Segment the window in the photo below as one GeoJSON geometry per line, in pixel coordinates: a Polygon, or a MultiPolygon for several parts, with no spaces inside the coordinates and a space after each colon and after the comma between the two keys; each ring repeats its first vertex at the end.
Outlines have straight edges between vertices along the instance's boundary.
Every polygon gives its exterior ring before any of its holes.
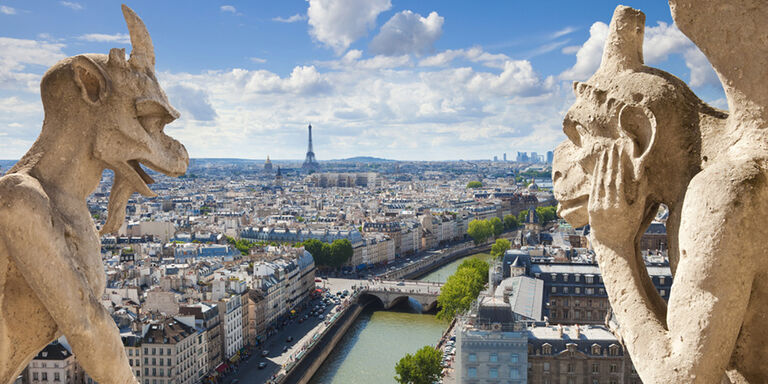
{"type": "Polygon", "coordinates": [[[574,290],[576,294],[580,294],[581,291],[580,287],[575,287],[574,290]]]}
{"type": "Polygon", "coordinates": [[[590,275],[585,275],[585,282],[588,284],[593,284],[594,276],[590,275]]]}
{"type": "Polygon", "coordinates": [[[544,344],[542,347],[542,353],[547,355],[551,354],[551,345],[549,344],[544,344]]]}
{"type": "Polygon", "coordinates": [[[544,362],[543,365],[543,371],[548,371],[546,372],[550,371],[550,363],[548,362],[544,362]]]}
{"type": "Polygon", "coordinates": [[[567,287],[563,287],[563,293],[567,293],[565,294],[569,293],[569,287],[565,286],[567,287]]]}
{"type": "Polygon", "coordinates": [[[573,363],[568,362],[567,365],[567,372],[571,373],[574,372],[574,368],[573,363]]]}
{"type": "Polygon", "coordinates": [[[599,373],[599,364],[597,363],[593,363],[591,372],[594,373],[599,373]]]}
{"type": "Polygon", "coordinates": [[[145,365],[148,364],[148,359],[146,356],[144,359],[144,363],[145,365]]]}
{"type": "Polygon", "coordinates": [[[133,351],[132,349],[128,349],[128,356],[133,356],[133,351]]]}
{"type": "Polygon", "coordinates": [[[33,379],[34,381],[38,381],[39,379],[39,377],[38,372],[33,372],[33,379]]]}
{"type": "Polygon", "coordinates": [[[171,352],[170,348],[167,348],[166,351],[167,355],[171,355],[171,352]]]}
{"type": "Polygon", "coordinates": [[[665,283],[665,276],[660,276],[659,279],[659,283],[660,285],[664,285],[665,283]]]}
{"type": "Polygon", "coordinates": [[[550,305],[553,306],[555,306],[557,304],[557,300],[555,299],[551,299],[550,301],[550,305]]]}
{"type": "Polygon", "coordinates": [[[468,356],[468,361],[471,362],[476,362],[477,360],[477,355],[474,353],[470,353],[468,356]]]}
{"type": "Polygon", "coordinates": [[[148,376],[149,374],[149,368],[146,368],[145,366],[144,372],[145,376],[148,376]]]}
{"type": "Polygon", "coordinates": [[[615,373],[618,372],[618,368],[616,364],[611,364],[610,367],[610,371],[611,373],[615,373]]]}
{"type": "Polygon", "coordinates": [[[585,288],[585,293],[588,295],[594,295],[594,288],[585,288]]]}
{"type": "Polygon", "coordinates": [[[592,379],[592,384],[599,384],[599,380],[595,378],[592,379]]]}
{"type": "Polygon", "coordinates": [[[519,379],[520,377],[520,373],[518,368],[516,367],[511,367],[510,370],[510,378],[513,379],[519,379]]]}
{"type": "Polygon", "coordinates": [[[489,357],[489,361],[492,362],[498,362],[498,357],[497,353],[490,353],[489,357]]]}
{"type": "Polygon", "coordinates": [[[46,381],[48,380],[47,373],[48,372],[42,372],[41,375],[42,381],[46,381]]]}
{"type": "Polygon", "coordinates": [[[599,294],[601,295],[605,295],[605,289],[603,288],[599,288],[599,294]]]}
{"type": "Polygon", "coordinates": [[[556,293],[557,291],[556,287],[554,286],[552,286],[551,289],[551,293],[556,293]]]}
{"type": "MultiPolygon", "coordinates": [[[[579,307],[581,303],[580,304],[580,300],[575,300],[574,306],[575,305],[577,307],[579,307]]],[[[577,288],[576,288],[577,290],[579,289],[577,288]]],[[[578,293],[578,292],[579,291],[575,292],[578,293]]]]}
{"type": "Polygon", "coordinates": [[[468,367],[467,374],[468,372],[468,377],[475,378],[473,377],[477,377],[477,368],[475,367],[468,367]]]}
{"type": "Polygon", "coordinates": [[[60,381],[60,373],[58,372],[54,372],[54,381],[60,381]]]}
{"type": "Polygon", "coordinates": [[[493,367],[489,369],[489,377],[492,378],[498,378],[498,368],[494,367],[493,367]]]}
{"type": "Polygon", "coordinates": [[[511,354],[510,359],[511,362],[515,363],[519,361],[519,355],[517,354],[511,354]]]}
{"type": "Polygon", "coordinates": [[[663,289],[662,289],[659,291],[661,296],[666,296],[666,291],[663,289]]]}
{"type": "Polygon", "coordinates": [[[579,274],[575,274],[574,276],[575,282],[580,282],[580,279],[581,275],[579,274]]]}

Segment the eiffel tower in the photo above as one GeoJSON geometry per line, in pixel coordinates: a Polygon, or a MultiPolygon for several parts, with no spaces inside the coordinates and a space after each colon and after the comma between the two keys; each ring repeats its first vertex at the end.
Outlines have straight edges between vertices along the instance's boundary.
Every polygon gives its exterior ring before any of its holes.
{"type": "Polygon", "coordinates": [[[319,169],[319,164],[318,164],[313,151],[312,136],[312,128],[311,123],[308,127],[308,149],[305,160],[301,168],[308,171],[315,171],[319,169]]]}

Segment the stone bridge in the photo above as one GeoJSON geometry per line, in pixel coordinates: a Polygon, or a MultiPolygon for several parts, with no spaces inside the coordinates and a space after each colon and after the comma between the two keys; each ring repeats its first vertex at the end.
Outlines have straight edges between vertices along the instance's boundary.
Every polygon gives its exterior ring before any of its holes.
{"type": "Polygon", "coordinates": [[[380,300],[385,309],[389,309],[410,298],[414,299],[421,304],[422,312],[426,312],[435,309],[437,305],[437,298],[443,283],[437,283],[407,280],[395,281],[390,281],[384,280],[375,282],[363,287],[361,296],[366,295],[373,296],[380,300]]]}

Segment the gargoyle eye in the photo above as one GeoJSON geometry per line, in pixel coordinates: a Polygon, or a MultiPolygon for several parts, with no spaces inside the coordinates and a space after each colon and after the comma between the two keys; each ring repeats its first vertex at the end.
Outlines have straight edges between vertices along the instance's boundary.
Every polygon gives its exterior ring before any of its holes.
{"type": "Polygon", "coordinates": [[[581,146],[581,136],[582,132],[576,127],[580,127],[579,124],[569,120],[565,120],[563,126],[563,130],[567,137],[573,144],[577,146],[581,146]]]}

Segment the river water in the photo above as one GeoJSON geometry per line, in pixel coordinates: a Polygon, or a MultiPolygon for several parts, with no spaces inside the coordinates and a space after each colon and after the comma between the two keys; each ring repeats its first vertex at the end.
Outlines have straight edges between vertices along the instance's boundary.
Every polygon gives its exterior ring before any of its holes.
{"type": "MultiPolygon", "coordinates": [[[[394,378],[395,374],[394,366],[407,352],[412,354],[425,345],[435,345],[449,323],[435,319],[434,314],[421,314],[417,304],[410,302],[388,311],[370,306],[363,311],[311,380],[309,384],[390,384],[395,382],[394,378]]],[[[424,276],[418,280],[437,282],[445,282],[448,277],[454,273],[463,259],[458,259],[424,276]]],[[[480,259],[489,260],[490,256],[486,254],[477,254],[480,259]]]]}

